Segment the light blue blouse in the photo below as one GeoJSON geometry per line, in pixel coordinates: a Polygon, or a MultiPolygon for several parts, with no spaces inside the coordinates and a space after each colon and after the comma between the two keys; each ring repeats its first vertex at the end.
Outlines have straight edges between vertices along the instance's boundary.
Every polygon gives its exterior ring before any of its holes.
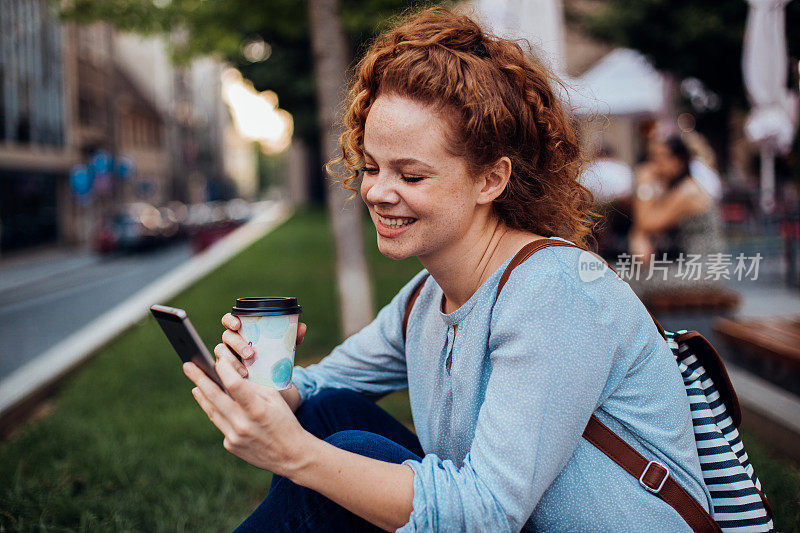
{"type": "Polygon", "coordinates": [[[579,275],[580,249],[553,246],[539,251],[514,270],[496,302],[497,284],[510,259],[489,277],[465,304],[449,315],[441,312],[442,290],[429,276],[410,315],[407,342],[403,343],[402,324],[406,301],[425,271],[410,281],[368,326],[342,343],[318,364],[295,368],[293,379],[303,399],[328,387],[352,389],[377,398],[391,391],[408,388],[415,429],[426,456],[420,461],[405,461],[414,471],[414,499],[410,522],[397,531],[689,531],[688,526],[676,512],[581,436],[592,413],[649,459],[665,464],[674,478],[707,509],[711,500],[703,481],[691,424],[688,400],[673,355],[634,292],[607,267],[600,278],[579,275]],[[450,371],[445,367],[449,354],[452,359],[450,371]]]}

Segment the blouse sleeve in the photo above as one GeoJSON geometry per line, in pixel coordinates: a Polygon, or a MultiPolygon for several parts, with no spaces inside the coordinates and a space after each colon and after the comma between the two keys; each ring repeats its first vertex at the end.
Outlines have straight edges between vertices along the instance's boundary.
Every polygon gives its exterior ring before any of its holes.
{"type": "Polygon", "coordinates": [[[414,471],[414,499],[410,521],[398,531],[520,531],[534,510],[543,494],[559,474],[575,451],[589,418],[601,400],[616,354],[618,341],[603,322],[609,316],[580,286],[580,281],[557,268],[533,270],[539,261],[529,260],[514,271],[493,308],[488,354],[492,367],[470,450],[460,467],[431,453],[419,461],[405,461],[414,471]]]}
{"type": "Polygon", "coordinates": [[[294,366],[292,379],[303,401],[323,389],[330,388],[343,388],[353,390],[372,398],[378,398],[392,391],[408,388],[406,368],[405,349],[402,331],[402,322],[407,301],[414,288],[426,273],[422,271],[400,290],[390,303],[381,310],[373,321],[358,332],[350,336],[319,363],[306,367],[294,366]]]}

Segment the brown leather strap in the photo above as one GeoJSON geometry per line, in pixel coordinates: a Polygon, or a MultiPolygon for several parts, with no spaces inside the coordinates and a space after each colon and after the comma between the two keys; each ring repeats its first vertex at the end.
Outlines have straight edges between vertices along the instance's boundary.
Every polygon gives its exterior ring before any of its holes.
{"type": "Polygon", "coordinates": [[[592,415],[582,436],[638,480],[643,487],[661,499],[677,511],[694,532],[701,533],[721,532],[720,527],[703,507],[684,489],[676,482],[664,465],[654,461],[649,461],[610,429],[592,415]]]}
{"type": "Polygon", "coordinates": [[[502,275],[499,281],[496,296],[499,297],[501,291],[508,279],[512,271],[536,252],[546,247],[553,246],[564,246],[581,248],[574,244],[554,239],[543,238],[533,241],[525,246],[514,256],[502,275]]]}
{"type": "MultiPolygon", "coordinates": [[[[514,256],[502,275],[498,284],[498,288],[495,297],[499,297],[501,291],[514,269],[521,264],[536,252],[544,248],[552,246],[564,246],[577,248],[583,250],[583,248],[572,243],[554,239],[545,238],[533,241],[525,246],[514,256]]],[[[660,335],[665,339],[667,338],[665,331],[653,314],[645,307],[650,315],[660,335]]],[[[609,269],[619,276],[609,265],[609,269]]]]}
{"type": "Polygon", "coordinates": [[[412,292],[406,304],[404,315],[402,323],[402,330],[403,340],[405,344],[408,322],[409,318],[413,307],[415,302],[419,295],[424,285],[428,278],[427,274],[416,286],[412,292]]]}
{"type": "MultiPolygon", "coordinates": [[[[650,462],[600,421],[593,414],[583,433],[583,437],[637,479],[643,487],[653,493],[675,509],[695,532],[709,533],[722,531],[718,525],[704,508],[670,476],[667,468],[656,462],[650,462]]],[[[580,247],[571,243],[553,239],[541,239],[530,243],[516,254],[504,272],[498,284],[497,297],[509,278],[512,271],[537,251],[550,246],[561,246],[580,247]]],[[[666,339],[666,333],[652,313],[648,311],[660,335],[666,339]]]]}
{"type": "Polygon", "coordinates": [[[656,327],[660,335],[666,340],[667,336],[665,331],[659,322],[648,308],[645,305],[645,308],[650,316],[656,327]]]}
{"type": "MultiPolygon", "coordinates": [[[[653,493],[675,509],[695,532],[720,533],[721,529],[705,509],[669,475],[669,471],[660,463],[650,462],[600,421],[593,414],[582,436],[633,476],[639,480],[643,487],[653,493]]],[[[539,239],[526,245],[514,256],[501,277],[498,285],[497,297],[507,281],[512,271],[537,251],[550,246],[565,246],[583,249],[572,243],[554,239],[539,239]]],[[[402,325],[404,343],[410,314],[414,304],[427,278],[427,275],[415,288],[407,301],[402,325]]],[[[660,334],[666,339],[664,330],[652,314],[648,311],[660,334]]]]}

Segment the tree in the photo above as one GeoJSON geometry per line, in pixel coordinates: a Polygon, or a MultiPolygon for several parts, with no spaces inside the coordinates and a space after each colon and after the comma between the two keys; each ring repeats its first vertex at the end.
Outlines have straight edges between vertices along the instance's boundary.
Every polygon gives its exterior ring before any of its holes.
{"type": "MultiPolygon", "coordinates": [[[[651,59],[656,68],[673,73],[679,78],[696,77],[724,99],[734,104],[744,104],[744,91],[741,70],[742,48],[748,5],[744,0],[709,0],[702,2],[690,0],[652,0],[637,2],[622,0],[608,0],[604,8],[597,13],[584,18],[587,27],[595,36],[615,44],[639,50],[651,59]]],[[[790,2],[786,8],[786,28],[790,29],[800,25],[800,2],[790,2]]],[[[790,56],[800,58],[800,33],[787,31],[787,42],[790,56]]]]}
{"type": "MultiPolygon", "coordinates": [[[[171,39],[174,57],[180,62],[200,55],[217,54],[231,62],[260,90],[271,89],[279,95],[281,107],[293,114],[296,134],[313,146],[319,146],[321,158],[326,161],[335,157],[338,146],[336,111],[344,94],[345,73],[355,50],[361,49],[387,17],[410,5],[409,0],[343,0],[340,12],[337,0],[307,0],[307,7],[295,0],[271,0],[267,2],[253,2],[249,0],[108,0],[53,0],[66,18],[80,22],[106,21],[123,30],[146,34],[162,33],[180,37],[171,39]],[[249,63],[242,55],[242,45],[258,37],[271,45],[272,54],[265,62],[249,63]]],[[[343,192],[337,183],[327,187],[328,206],[334,234],[342,330],[346,336],[363,327],[373,316],[371,284],[364,252],[359,201],[352,202],[352,208],[345,209],[343,192]]]]}
{"type": "MultiPolygon", "coordinates": [[[[80,23],[105,21],[122,30],[147,35],[179,32],[181,38],[171,40],[173,56],[179,63],[198,56],[214,54],[220,56],[241,70],[244,76],[253,82],[257,90],[271,89],[279,95],[281,106],[292,114],[295,122],[295,134],[312,142],[319,134],[316,113],[316,99],[308,18],[307,1],[287,0],[270,0],[266,3],[241,0],[51,0],[65,18],[80,23]],[[266,61],[253,63],[247,62],[242,53],[243,44],[254,38],[261,38],[270,45],[272,53],[266,61]]],[[[415,4],[414,0],[342,0],[340,7],[340,20],[345,33],[348,58],[355,58],[380,27],[392,16],[415,4]]]]}
{"type": "MultiPolygon", "coordinates": [[[[339,103],[345,88],[345,75],[348,58],[344,32],[339,21],[337,0],[308,0],[308,7],[312,46],[314,57],[313,63],[316,81],[319,124],[323,159],[333,160],[340,151],[338,137],[335,127],[339,103]]],[[[344,189],[337,183],[331,181],[328,193],[328,208],[332,223],[336,250],[337,277],[343,333],[348,336],[367,324],[372,318],[372,298],[361,230],[361,214],[360,203],[353,203],[350,209],[343,208],[346,197],[344,189]]]]}

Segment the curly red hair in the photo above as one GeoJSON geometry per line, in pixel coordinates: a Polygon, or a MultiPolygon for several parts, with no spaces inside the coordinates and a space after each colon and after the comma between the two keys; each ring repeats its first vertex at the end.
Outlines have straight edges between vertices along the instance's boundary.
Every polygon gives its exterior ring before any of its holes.
{"type": "Polygon", "coordinates": [[[493,202],[493,209],[503,222],[511,227],[547,236],[556,235],[585,246],[596,220],[591,193],[578,181],[583,163],[574,127],[552,87],[560,81],[530,53],[526,54],[518,43],[488,35],[470,17],[436,6],[418,13],[379,35],[356,67],[349,94],[349,106],[344,117],[345,132],[339,137],[342,155],[327,165],[343,162],[349,172],[343,179],[343,187],[355,192],[353,185],[364,164],[364,127],[371,106],[381,92],[397,94],[440,109],[452,125],[448,141],[452,153],[464,157],[470,169],[478,172],[505,156],[511,159],[512,171],[506,190],[493,202]]]}

